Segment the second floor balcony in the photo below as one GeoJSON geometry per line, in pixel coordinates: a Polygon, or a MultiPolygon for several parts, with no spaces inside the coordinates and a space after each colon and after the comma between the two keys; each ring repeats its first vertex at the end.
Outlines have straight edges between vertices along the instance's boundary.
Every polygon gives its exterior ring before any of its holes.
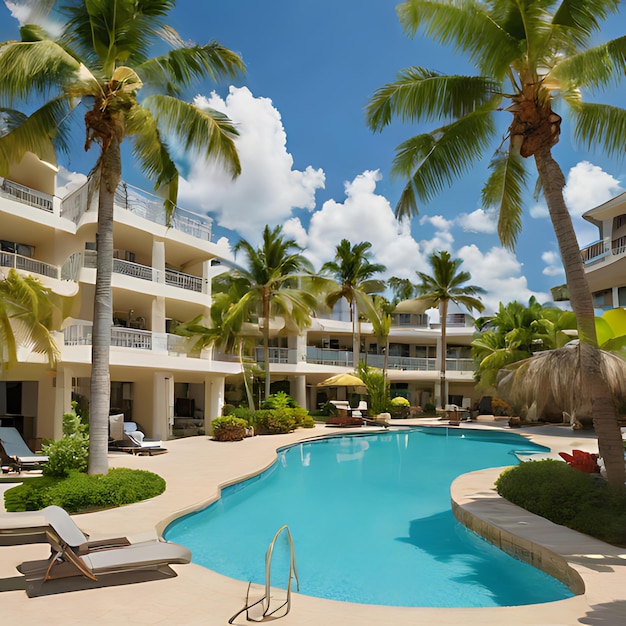
{"type": "Polygon", "coordinates": [[[608,238],[595,242],[586,247],[581,250],[581,256],[585,265],[589,265],[611,257],[623,256],[626,252],[626,236],[622,236],[614,239],[608,238]]]}
{"type": "Polygon", "coordinates": [[[33,274],[58,279],[59,277],[59,268],[33,258],[16,253],[0,251],[0,267],[12,268],[33,274]]]}

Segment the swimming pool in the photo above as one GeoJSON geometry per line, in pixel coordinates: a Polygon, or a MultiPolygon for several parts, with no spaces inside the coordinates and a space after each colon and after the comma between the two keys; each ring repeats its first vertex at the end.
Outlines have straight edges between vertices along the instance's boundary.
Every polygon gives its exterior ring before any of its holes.
{"type": "MultiPolygon", "coordinates": [[[[194,562],[233,578],[263,584],[266,548],[279,527],[286,523],[292,532],[302,594],[350,602],[415,607],[482,607],[521,605],[559,600],[573,595],[565,585],[523,562],[513,559],[458,523],[451,512],[449,486],[457,475],[482,468],[516,464],[515,452],[546,451],[517,434],[440,428],[418,428],[381,434],[340,436],[299,444],[280,451],[277,463],[259,476],[224,489],[220,499],[205,509],[175,521],[165,530],[165,538],[190,547],[194,562]]],[[[286,554],[276,564],[272,582],[285,581],[286,554]]]]}

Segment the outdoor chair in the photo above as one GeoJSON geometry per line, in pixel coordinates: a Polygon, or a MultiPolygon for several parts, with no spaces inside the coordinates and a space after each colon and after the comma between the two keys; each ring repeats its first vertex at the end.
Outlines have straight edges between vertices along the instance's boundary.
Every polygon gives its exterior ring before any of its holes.
{"type": "Polygon", "coordinates": [[[191,561],[191,552],[182,545],[155,540],[132,544],[124,537],[89,542],[87,537],[78,527],[70,516],[61,507],[48,507],[41,512],[47,524],[45,528],[46,541],[51,545],[51,557],[46,560],[25,562],[18,566],[18,571],[25,575],[27,582],[27,593],[31,596],[46,593],[47,582],[62,579],[75,579],[106,584],[119,584],[125,582],[136,582],[153,578],[173,577],[177,574],[169,566],[173,564],[185,564],[191,561]],[[131,578],[134,574],[145,578],[131,578]]]}
{"type": "Polygon", "coordinates": [[[38,467],[48,461],[48,456],[34,454],[27,445],[18,430],[13,427],[0,427],[0,445],[3,449],[5,454],[13,465],[20,471],[24,469],[33,469],[38,467]]]}

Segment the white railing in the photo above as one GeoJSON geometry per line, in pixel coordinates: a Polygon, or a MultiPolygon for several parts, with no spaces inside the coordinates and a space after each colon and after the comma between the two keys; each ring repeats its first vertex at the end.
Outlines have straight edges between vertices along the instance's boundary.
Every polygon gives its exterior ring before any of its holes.
{"type": "Polygon", "coordinates": [[[113,327],[111,330],[111,346],[133,348],[145,350],[152,350],[152,333],[149,331],[119,327],[113,327]]]}
{"type": "Polygon", "coordinates": [[[1,251],[0,254],[0,266],[12,268],[19,270],[52,278],[58,279],[59,275],[59,270],[57,266],[54,266],[32,258],[13,253],[1,251]]]}
{"type": "MultiPolygon", "coordinates": [[[[166,216],[162,199],[125,183],[121,183],[115,193],[115,201],[118,206],[154,223],[166,226],[166,216]]],[[[170,227],[202,240],[211,241],[211,220],[207,217],[200,216],[177,206],[170,222],[170,227]]]]}
{"type": "Polygon", "coordinates": [[[609,237],[601,241],[595,242],[586,247],[581,250],[581,256],[585,265],[592,263],[610,255],[611,251],[611,242],[609,237]]]}
{"type": "Polygon", "coordinates": [[[319,348],[312,346],[307,346],[307,362],[311,363],[324,364],[339,366],[352,367],[353,363],[353,355],[352,351],[336,350],[319,348]]]}
{"type": "Polygon", "coordinates": [[[53,212],[53,196],[32,189],[9,180],[5,178],[0,185],[0,190],[8,196],[20,201],[20,202],[48,212],[53,212]]]}
{"type": "Polygon", "coordinates": [[[178,287],[184,289],[202,293],[203,289],[203,281],[200,277],[183,273],[175,270],[167,269],[165,271],[165,283],[168,285],[178,287]]]}
{"type": "Polygon", "coordinates": [[[159,282],[159,270],[155,269],[151,267],[132,262],[113,258],[113,272],[116,273],[141,279],[155,282],[159,282]]]}

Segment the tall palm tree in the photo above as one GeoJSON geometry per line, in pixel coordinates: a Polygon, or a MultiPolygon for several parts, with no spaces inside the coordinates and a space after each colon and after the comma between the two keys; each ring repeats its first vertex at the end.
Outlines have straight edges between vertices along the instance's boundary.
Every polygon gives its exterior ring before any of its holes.
{"type": "Polygon", "coordinates": [[[387,266],[370,262],[372,255],[370,250],[373,245],[369,242],[362,242],[352,245],[347,239],[343,239],[336,247],[334,260],[324,263],[321,268],[321,274],[332,276],[335,282],[334,286],[329,287],[329,291],[326,297],[326,304],[332,309],[342,297],[349,303],[353,340],[353,364],[356,368],[359,361],[360,346],[359,317],[360,313],[369,314],[372,310],[372,303],[370,295],[385,290],[385,283],[381,280],[372,279],[374,275],[385,271],[387,266]]]}
{"type": "Polygon", "coordinates": [[[56,39],[36,24],[21,27],[21,41],[10,41],[0,45],[0,96],[40,107],[27,117],[11,111],[4,113],[11,131],[0,139],[0,174],[29,150],[42,157],[51,137],[62,147],[81,103],[89,108],[84,115],[85,150],[95,144],[99,149],[99,157],[91,175],[99,187],[97,239],[98,248],[92,343],[89,474],[108,472],[107,446],[110,386],[109,357],[112,310],[111,280],[113,249],[113,216],[114,194],[121,177],[121,144],[126,136],[132,140],[135,159],[163,196],[168,217],[174,209],[178,191],[179,173],[172,150],[181,148],[221,161],[233,177],[240,173],[240,165],[234,142],[237,131],[226,115],[210,109],[201,109],[181,99],[183,92],[197,79],[233,76],[244,69],[239,56],[216,43],[197,45],[186,42],[165,21],[176,0],[93,2],[89,0],[65,0],[46,4],[58,10],[66,25],[56,39]],[[150,50],[156,44],[165,44],[171,48],[164,54],[150,58],[150,50]],[[139,99],[145,83],[149,96],[139,99]]]}
{"type": "MultiPolygon", "coordinates": [[[[522,225],[523,196],[528,174],[527,158],[533,158],[542,192],[549,210],[565,270],[571,305],[576,315],[581,339],[596,346],[593,304],[572,222],[563,197],[565,178],[551,151],[559,140],[562,118],[556,111],[557,103],[568,109],[573,125],[570,136],[586,148],[599,147],[608,154],[622,156],[626,139],[626,109],[583,101],[583,90],[597,91],[624,78],[626,62],[626,36],[588,48],[603,20],[619,11],[619,0],[532,0],[522,3],[512,0],[473,1],[409,0],[398,6],[399,19],[411,37],[419,30],[442,44],[451,44],[468,55],[477,70],[477,76],[445,75],[419,66],[401,71],[396,81],[379,89],[368,103],[367,120],[372,129],[381,130],[396,116],[407,122],[443,122],[437,129],[413,137],[399,146],[392,171],[408,180],[395,211],[400,217],[417,214],[417,200],[427,201],[482,159],[488,147],[496,145],[482,194],[483,205],[499,210],[498,232],[503,245],[513,249],[522,225]],[[510,115],[504,137],[499,137],[496,119],[510,115]]],[[[610,481],[623,484],[625,476],[623,450],[612,394],[601,374],[601,356],[587,350],[580,351],[584,383],[594,408],[594,423],[610,481]]]]}
{"type": "Polygon", "coordinates": [[[387,390],[387,375],[389,359],[389,339],[392,323],[392,318],[391,313],[395,305],[382,296],[374,296],[373,301],[373,310],[369,318],[372,325],[374,334],[379,344],[384,350],[383,368],[382,369],[383,383],[387,390]]]}
{"type": "Polygon", "coordinates": [[[255,316],[262,322],[263,348],[263,357],[265,373],[265,399],[269,398],[271,385],[269,356],[270,320],[278,316],[284,318],[285,324],[301,329],[310,325],[311,317],[318,305],[312,285],[313,266],[301,253],[301,249],[294,240],[285,238],[280,225],[271,230],[266,224],[263,232],[261,246],[255,249],[250,243],[242,239],[234,247],[235,253],[242,252],[245,257],[245,268],[234,269],[229,273],[231,280],[242,281],[245,286],[244,295],[229,308],[223,323],[234,329],[242,328],[243,323],[255,316]]]}
{"type": "Polygon", "coordinates": [[[439,308],[441,328],[440,379],[441,383],[437,406],[441,407],[447,403],[446,363],[447,349],[447,315],[450,302],[463,306],[471,312],[475,309],[480,312],[485,309],[482,303],[476,296],[485,292],[481,287],[466,284],[471,278],[471,273],[458,270],[463,261],[459,259],[452,259],[448,251],[432,252],[428,259],[432,269],[432,276],[422,272],[416,272],[421,282],[415,286],[420,296],[414,299],[433,308],[439,308]]]}
{"type": "Polygon", "coordinates": [[[55,321],[55,312],[61,312],[66,298],[57,295],[43,285],[40,280],[31,276],[21,277],[15,269],[10,269],[6,277],[0,280],[0,370],[13,366],[17,361],[17,349],[21,346],[27,348],[32,352],[45,355],[51,368],[55,366],[59,354],[59,350],[50,331],[60,320],[59,315],[55,321]]]}

